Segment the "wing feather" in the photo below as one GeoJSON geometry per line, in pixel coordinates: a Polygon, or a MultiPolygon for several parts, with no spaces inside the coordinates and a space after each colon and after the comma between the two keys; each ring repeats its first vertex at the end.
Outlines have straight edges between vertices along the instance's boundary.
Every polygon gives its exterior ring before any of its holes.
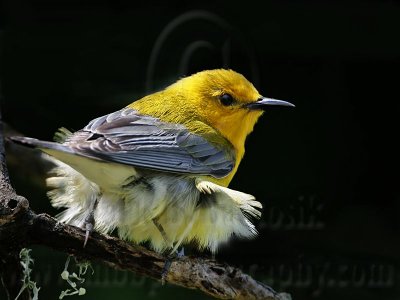
{"type": "Polygon", "coordinates": [[[136,110],[127,108],[93,120],[84,128],[68,138],[65,143],[77,153],[84,156],[145,168],[169,172],[179,173],[209,175],[219,178],[227,176],[234,169],[235,157],[233,147],[224,147],[230,149],[223,149],[219,146],[210,142],[201,136],[190,132],[184,125],[163,122],[156,118],[142,115],[136,110]]]}

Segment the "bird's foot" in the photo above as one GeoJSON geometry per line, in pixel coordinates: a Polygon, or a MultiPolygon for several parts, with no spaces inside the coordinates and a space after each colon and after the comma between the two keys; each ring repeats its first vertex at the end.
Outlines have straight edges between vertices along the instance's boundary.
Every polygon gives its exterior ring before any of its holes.
{"type": "Polygon", "coordinates": [[[177,258],[179,259],[184,257],[185,255],[184,251],[184,247],[182,247],[181,250],[178,251],[177,249],[176,254],[176,258],[177,258]]]}
{"type": "Polygon", "coordinates": [[[92,232],[94,228],[95,223],[94,212],[95,211],[91,211],[87,217],[85,219],[84,224],[85,234],[85,238],[84,242],[83,247],[85,247],[89,238],[89,237],[92,232]]]}
{"type": "Polygon", "coordinates": [[[97,197],[94,202],[93,202],[89,213],[85,219],[84,224],[85,234],[85,238],[84,242],[83,247],[85,247],[89,238],[90,235],[94,229],[95,225],[95,216],[94,218],[96,207],[97,209],[98,201],[99,201],[97,197]]]}
{"type": "Polygon", "coordinates": [[[164,285],[173,260],[180,259],[184,257],[184,247],[182,247],[180,251],[176,250],[174,254],[170,254],[167,258],[165,262],[161,276],[161,281],[162,285],[164,285]]]}

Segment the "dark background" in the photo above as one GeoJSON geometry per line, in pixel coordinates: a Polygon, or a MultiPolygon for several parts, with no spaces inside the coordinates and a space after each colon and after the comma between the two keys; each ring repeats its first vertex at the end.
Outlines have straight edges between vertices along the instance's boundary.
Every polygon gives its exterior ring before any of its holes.
{"type": "MultiPolygon", "coordinates": [[[[399,137],[400,4],[394,1],[348,1],[343,3],[315,1],[233,1],[193,2],[173,1],[139,4],[132,1],[41,1],[9,0],[1,8],[1,68],[3,117],[10,126],[28,136],[49,140],[60,126],[78,130],[93,118],[118,109],[148,93],[164,87],[184,75],[208,68],[229,67],[242,73],[253,82],[263,95],[294,102],[297,109],[268,111],[248,140],[245,157],[231,187],[255,195],[264,205],[263,217],[257,225],[261,234],[253,241],[235,241],[220,251],[216,258],[238,266],[278,291],[290,292],[294,299],[400,299],[399,259],[400,203],[397,141],[399,137]]],[[[174,287],[161,287],[159,283],[94,264],[95,273],[88,278],[86,299],[124,299],[128,297],[156,299],[205,298],[203,294],[174,287]]],[[[33,273],[41,289],[39,299],[55,299],[66,286],[59,277],[64,265],[65,255],[36,246],[31,254],[36,261],[33,273]]],[[[46,199],[41,168],[28,170],[19,163],[23,158],[10,154],[11,175],[18,192],[28,197],[35,211],[56,214],[46,199]]]]}

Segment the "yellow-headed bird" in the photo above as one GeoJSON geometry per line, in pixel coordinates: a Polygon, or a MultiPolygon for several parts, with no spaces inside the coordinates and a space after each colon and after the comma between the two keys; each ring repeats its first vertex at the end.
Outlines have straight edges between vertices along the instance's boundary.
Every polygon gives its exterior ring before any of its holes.
{"type": "Polygon", "coordinates": [[[84,128],[74,133],[62,130],[63,139],[60,143],[41,141],[32,138],[14,137],[14,141],[37,148],[54,157],[57,165],[54,171],[54,177],[47,178],[47,184],[53,189],[49,193],[53,206],[68,208],[58,216],[61,221],[90,230],[93,223],[95,230],[106,233],[118,228],[119,237],[136,242],[149,241],[151,246],[158,251],[169,249],[175,250],[183,243],[195,242],[202,249],[207,248],[214,252],[233,235],[246,238],[255,236],[257,232],[248,217],[260,217],[261,204],[250,195],[227,188],[239,165],[244,153],[245,140],[266,107],[273,105],[294,106],[288,102],[262,97],[252,84],[242,75],[231,70],[218,69],[200,72],[180,80],[161,91],[148,95],[120,110],[93,120],[84,128]]]}

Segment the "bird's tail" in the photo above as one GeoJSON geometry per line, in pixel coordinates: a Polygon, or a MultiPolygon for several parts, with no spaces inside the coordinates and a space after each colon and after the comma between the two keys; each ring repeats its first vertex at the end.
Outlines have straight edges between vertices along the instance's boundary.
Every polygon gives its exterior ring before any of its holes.
{"type": "Polygon", "coordinates": [[[18,136],[9,137],[10,140],[18,144],[28,147],[34,148],[38,148],[44,151],[45,152],[49,152],[45,150],[47,150],[63,152],[72,154],[74,153],[72,149],[65,145],[59,143],[39,140],[34,138],[18,136]]]}

